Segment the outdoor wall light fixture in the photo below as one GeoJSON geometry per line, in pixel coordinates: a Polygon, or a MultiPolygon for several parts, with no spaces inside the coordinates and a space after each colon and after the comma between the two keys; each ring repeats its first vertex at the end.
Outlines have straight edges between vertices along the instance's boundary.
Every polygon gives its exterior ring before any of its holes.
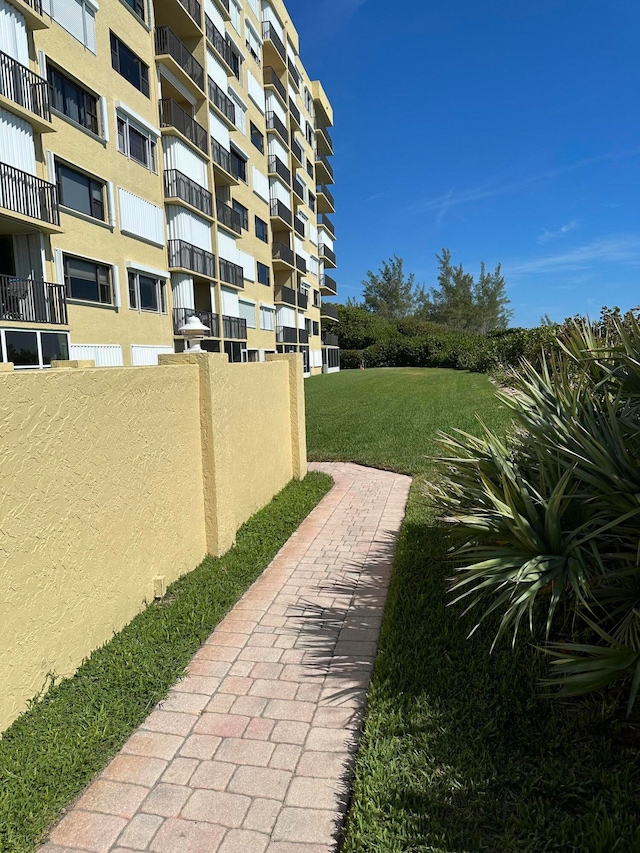
{"type": "Polygon", "coordinates": [[[201,321],[195,314],[188,318],[185,324],[180,327],[178,331],[185,339],[187,344],[187,348],[189,352],[202,352],[201,346],[201,342],[210,330],[210,328],[201,322],[201,321]]]}

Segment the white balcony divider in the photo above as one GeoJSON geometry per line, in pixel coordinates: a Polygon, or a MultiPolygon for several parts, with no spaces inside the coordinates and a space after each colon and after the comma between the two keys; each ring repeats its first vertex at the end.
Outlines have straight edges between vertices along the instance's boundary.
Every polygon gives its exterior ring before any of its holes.
{"type": "Polygon", "coordinates": [[[175,136],[164,136],[162,142],[164,153],[164,166],[165,170],[176,169],[201,186],[208,190],[208,171],[206,161],[195,153],[192,149],[175,136]]]}
{"type": "Polygon", "coordinates": [[[118,186],[118,194],[121,231],[133,236],[138,237],[160,246],[165,246],[165,227],[164,212],[162,208],[118,186]]]}
{"type": "Polygon", "coordinates": [[[165,205],[169,238],[183,240],[208,252],[212,253],[211,238],[211,227],[208,221],[187,210],[176,205],[165,205]]]}
{"type": "Polygon", "coordinates": [[[0,0],[0,50],[28,68],[30,64],[28,41],[28,34],[25,20],[21,13],[4,0],[0,0]]]}

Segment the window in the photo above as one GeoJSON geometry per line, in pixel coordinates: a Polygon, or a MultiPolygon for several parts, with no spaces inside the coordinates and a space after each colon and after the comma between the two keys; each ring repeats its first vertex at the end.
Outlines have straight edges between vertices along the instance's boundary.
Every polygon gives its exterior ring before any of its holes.
{"type": "Polygon", "coordinates": [[[308,205],[311,211],[315,213],[316,207],[316,197],[309,190],[308,195],[308,205]]]}
{"type": "Polygon", "coordinates": [[[233,102],[235,107],[235,124],[237,129],[244,135],[246,135],[246,113],[247,107],[230,86],[228,88],[228,95],[233,102]]]}
{"type": "Polygon", "coordinates": [[[6,361],[13,362],[16,368],[37,368],[49,366],[52,360],[68,360],[69,356],[68,334],[20,330],[7,330],[0,331],[0,360],[6,356],[6,361]]]}
{"type": "Polygon", "coordinates": [[[255,216],[255,226],[256,236],[261,240],[267,244],[269,237],[268,230],[268,226],[266,222],[261,219],[257,216],[255,216]]]}
{"type": "Polygon", "coordinates": [[[48,66],[48,75],[52,101],[51,106],[56,110],[83,127],[88,129],[95,134],[99,134],[98,117],[98,101],[96,97],[53,67],[48,66]]]}
{"type": "Polygon", "coordinates": [[[124,0],[125,3],[131,8],[135,15],[143,21],[145,20],[144,8],[144,4],[143,0],[124,0]]]}
{"type": "Polygon", "coordinates": [[[165,306],[165,298],[164,293],[165,281],[142,273],[130,271],[128,275],[128,281],[129,303],[130,308],[142,311],[150,311],[158,313],[166,313],[165,306]]]}
{"type": "Polygon", "coordinates": [[[43,0],[41,5],[42,9],[65,30],[91,52],[96,55],[96,22],[95,18],[98,5],[90,0],[43,0]]]}
{"type": "Polygon", "coordinates": [[[257,261],[257,266],[258,282],[266,286],[270,286],[270,271],[269,267],[257,261]]]}
{"type": "Polygon", "coordinates": [[[246,160],[233,149],[230,150],[231,168],[231,173],[236,177],[246,183],[247,181],[246,164],[246,160]]]}
{"type": "Polygon", "coordinates": [[[306,169],[308,174],[312,179],[314,176],[314,172],[313,165],[309,159],[307,159],[306,162],[306,169]]]}
{"type": "Polygon", "coordinates": [[[105,218],[104,199],[104,183],[88,176],[70,167],[56,162],[56,179],[60,203],[64,206],[83,213],[104,222],[105,218]]]}
{"type": "Polygon", "coordinates": [[[320,307],[320,292],[317,290],[313,290],[313,303],[314,307],[320,307]]]}
{"type": "Polygon", "coordinates": [[[246,360],[246,348],[245,350],[240,342],[225,341],[224,346],[224,350],[228,357],[229,363],[240,363],[246,360]],[[242,356],[244,352],[245,357],[242,356]]]}
{"type": "Polygon", "coordinates": [[[231,49],[230,53],[231,59],[231,67],[233,71],[235,77],[240,81],[241,61],[239,55],[235,51],[230,45],[231,49]]]}
{"type": "Polygon", "coordinates": [[[111,33],[111,47],[112,67],[122,76],[136,88],[143,93],[146,97],[150,97],[149,86],[148,66],[141,61],[136,54],[127,47],[118,37],[111,33]]]}
{"type": "Polygon", "coordinates": [[[241,226],[243,230],[248,230],[248,209],[237,201],[233,199],[232,204],[233,210],[237,212],[241,219],[241,226]]]}
{"type": "Polygon", "coordinates": [[[309,90],[305,85],[304,93],[304,97],[305,105],[307,112],[311,115],[313,115],[313,98],[309,90]]]}
{"type": "Polygon", "coordinates": [[[156,139],[147,131],[134,124],[127,116],[117,113],[117,146],[119,151],[154,172],[156,171],[156,139]]]}
{"type": "Polygon", "coordinates": [[[230,10],[231,22],[236,31],[240,34],[241,32],[241,5],[235,0],[231,0],[230,5],[230,10]]]}
{"type": "Polygon", "coordinates": [[[306,317],[304,321],[305,325],[305,330],[310,336],[312,333],[312,321],[306,317]]]}
{"type": "Polygon", "coordinates": [[[305,123],[305,128],[306,138],[309,145],[313,146],[314,142],[314,132],[313,128],[307,120],[305,123]]]}
{"type": "Polygon", "coordinates": [[[256,319],[255,304],[239,300],[239,314],[241,318],[245,320],[248,328],[256,329],[256,319]]]}
{"type": "Polygon", "coordinates": [[[320,326],[319,322],[313,320],[312,325],[312,332],[313,336],[318,336],[320,333],[320,326]]]}
{"type": "Polygon", "coordinates": [[[275,327],[274,318],[275,320],[275,310],[271,308],[261,306],[260,311],[260,329],[268,331],[274,331],[275,327]]]}
{"type": "Polygon", "coordinates": [[[262,153],[264,153],[264,136],[255,125],[251,121],[250,125],[251,135],[251,141],[256,148],[262,153]]]}
{"type": "Polygon", "coordinates": [[[94,302],[102,304],[112,304],[111,268],[105,265],[65,255],[64,260],[64,279],[68,298],[94,302]]]}

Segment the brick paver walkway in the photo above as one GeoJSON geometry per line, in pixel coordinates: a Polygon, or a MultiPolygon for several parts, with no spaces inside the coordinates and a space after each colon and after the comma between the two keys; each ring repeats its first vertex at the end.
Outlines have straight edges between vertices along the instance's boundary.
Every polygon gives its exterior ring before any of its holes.
{"type": "Polygon", "coordinates": [[[398,530],[403,518],[410,482],[408,477],[343,463],[324,463],[311,466],[333,475],[336,484],[197,653],[190,664],[188,677],[178,683],[52,832],[41,853],[153,851],[167,853],[333,853],[347,803],[350,767],[361,723],[377,642],[398,530]]]}

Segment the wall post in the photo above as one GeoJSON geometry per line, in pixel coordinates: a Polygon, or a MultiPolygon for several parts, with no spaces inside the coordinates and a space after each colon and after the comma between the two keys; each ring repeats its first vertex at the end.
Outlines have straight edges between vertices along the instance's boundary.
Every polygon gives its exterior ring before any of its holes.
{"type": "Polygon", "coordinates": [[[295,353],[287,354],[276,353],[267,355],[267,361],[283,361],[287,363],[289,372],[289,396],[291,431],[291,446],[293,477],[297,479],[303,479],[307,473],[307,458],[305,409],[304,372],[302,354],[295,353]]]}

